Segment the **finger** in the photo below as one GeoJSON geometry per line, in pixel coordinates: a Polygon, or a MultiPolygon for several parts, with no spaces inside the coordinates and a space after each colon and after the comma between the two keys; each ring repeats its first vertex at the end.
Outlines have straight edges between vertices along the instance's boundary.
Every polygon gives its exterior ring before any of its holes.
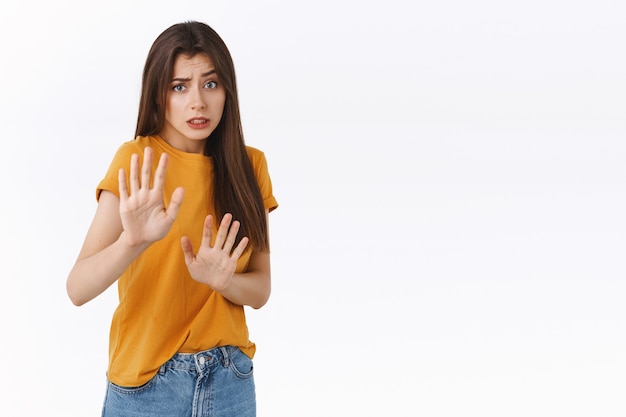
{"type": "Polygon", "coordinates": [[[246,248],[249,242],[249,240],[247,237],[243,237],[233,252],[232,251],[231,258],[236,261],[237,261],[241,255],[242,255],[246,248]]]}
{"type": "Polygon", "coordinates": [[[134,154],[131,156],[129,182],[130,186],[130,195],[135,194],[139,189],[138,175],[139,165],[139,158],[138,154],[134,154]]]}
{"type": "Polygon", "coordinates": [[[167,153],[162,153],[160,157],[158,165],[155,174],[154,179],[153,188],[157,190],[163,190],[164,186],[166,175],[167,168],[169,159],[167,153]]]}
{"type": "Polygon", "coordinates": [[[204,222],[202,238],[201,242],[201,246],[206,247],[210,247],[211,245],[212,236],[213,232],[212,231],[212,227],[213,219],[211,215],[207,215],[205,218],[205,222],[204,222]]]}
{"type": "Polygon", "coordinates": [[[226,213],[223,217],[219,227],[215,242],[214,247],[221,248],[224,246],[224,243],[228,235],[228,231],[232,220],[232,214],[226,213]]]}
{"type": "Polygon", "coordinates": [[[143,164],[141,168],[141,182],[140,187],[144,189],[150,189],[150,185],[152,165],[152,161],[153,155],[151,147],[146,147],[144,150],[143,164]]]}
{"type": "Polygon", "coordinates": [[[119,186],[120,202],[125,202],[128,198],[128,189],[126,176],[124,168],[120,168],[118,172],[118,182],[119,186]]]}
{"type": "Polygon", "coordinates": [[[187,236],[183,236],[181,239],[181,247],[184,255],[185,263],[188,265],[192,263],[195,259],[195,257],[192,244],[190,240],[187,236]]]}
{"type": "Polygon", "coordinates": [[[167,216],[171,218],[172,220],[176,219],[184,198],[184,189],[181,187],[177,187],[172,194],[168,207],[166,208],[166,212],[167,216]]]}
{"type": "Polygon", "coordinates": [[[237,234],[240,228],[240,222],[238,221],[234,221],[231,226],[228,232],[228,235],[225,242],[223,246],[223,249],[229,253],[230,253],[235,244],[236,240],[237,234]]]}

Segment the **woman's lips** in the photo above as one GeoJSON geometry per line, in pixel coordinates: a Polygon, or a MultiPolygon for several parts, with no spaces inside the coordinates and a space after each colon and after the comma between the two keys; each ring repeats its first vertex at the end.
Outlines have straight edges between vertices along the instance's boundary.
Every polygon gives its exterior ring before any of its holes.
{"type": "Polygon", "coordinates": [[[188,126],[192,128],[193,129],[203,129],[209,126],[210,122],[210,120],[205,118],[192,118],[187,121],[188,126]]]}

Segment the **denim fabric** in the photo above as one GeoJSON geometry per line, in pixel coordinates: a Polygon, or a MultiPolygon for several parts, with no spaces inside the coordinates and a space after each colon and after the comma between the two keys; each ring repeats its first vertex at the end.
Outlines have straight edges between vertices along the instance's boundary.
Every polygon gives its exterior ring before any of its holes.
{"type": "Polygon", "coordinates": [[[147,383],[138,387],[120,387],[108,381],[102,417],[252,417],[256,416],[256,403],[252,361],[236,347],[228,346],[213,349],[193,354],[177,354],[162,366],[157,374],[147,383]]]}

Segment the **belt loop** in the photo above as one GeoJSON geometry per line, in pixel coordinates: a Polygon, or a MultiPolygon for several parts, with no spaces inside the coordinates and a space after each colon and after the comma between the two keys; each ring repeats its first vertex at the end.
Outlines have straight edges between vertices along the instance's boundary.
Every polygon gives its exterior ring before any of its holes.
{"type": "Polygon", "coordinates": [[[223,357],[222,363],[224,367],[228,367],[230,362],[229,354],[228,349],[227,347],[220,347],[223,357]]]}
{"type": "Polygon", "coordinates": [[[158,374],[162,376],[165,375],[166,371],[166,368],[164,363],[163,365],[161,365],[158,371],[158,374]]]}

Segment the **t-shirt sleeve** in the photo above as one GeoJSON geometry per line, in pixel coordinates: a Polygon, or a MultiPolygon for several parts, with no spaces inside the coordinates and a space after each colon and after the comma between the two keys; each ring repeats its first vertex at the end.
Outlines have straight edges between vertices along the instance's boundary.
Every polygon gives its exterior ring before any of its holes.
{"type": "Polygon", "coordinates": [[[119,147],[103,179],[99,183],[96,189],[96,200],[99,200],[102,191],[110,191],[119,197],[119,192],[118,173],[120,168],[124,168],[128,176],[131,157],[133,153],[138,153],[142,160],[143,152],[133,141],[125,143],[119,147]]]}
{"type": "Polygon", "coordinates": [[[278,203],[273,193],[272,183],[270,177],[266,158],[263,152],[253,148],[249,148],[249,154],[261,192],[265,209],[271,212],[278,207],[278,203]]]}

